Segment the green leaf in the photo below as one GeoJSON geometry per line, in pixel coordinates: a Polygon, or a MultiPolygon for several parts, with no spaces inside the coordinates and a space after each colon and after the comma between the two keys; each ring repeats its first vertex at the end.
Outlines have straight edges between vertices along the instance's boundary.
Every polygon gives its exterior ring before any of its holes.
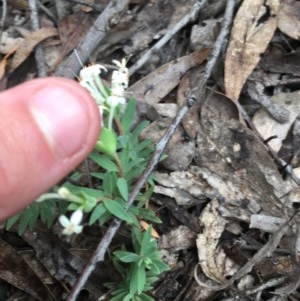
{"type": "Polygon", "coordinates": [[[109,300],[111,301],[123,301],[124,299],[127,295],[127,291],[123,292],[119,292],[121,293],[115,295],[114,297],[109,300]]]}
{"type": "Polygon", "coordinates": [[[124,200],[125,201],[129,200],[128,199],[128,188],[127,181],[123,178],[118,178],[117,182],[117,186],[121,196],[124,200]]]}
{"type": "Polygon", "coordinates": [[[50,228],[55,220],[57,213],[56,215],[57,208],[57,204],[55,201],[51,200],[46,200],[40,203],[39,202],[39,206],[41,221],[45,224],[46,224],[48,228],[50,228]]]}
{"type": "Polygon", "coordinates": [[[134,285],[131,280],[130,285],[130,293],[131,291],[131,286],[136,289],[137,293],[140,294],[143,292],[145,285],[146,279],[146,275],[145,270],[143,266],[140,267],[136,266],[136,267],[133,279],[134,279],[135,283],[134,285]]]}
{"type": "Polygon", "coordinates": [[[138,254],[140,254],[141,245],[143,236],[142,237],[142,233],[139,228],[140,227],[133,227],[132,230],[132,241],[134,249],[134,251],[138,254]]]}
{"type": "Polygon", "coordinates": [[[83,192],[88,195],[94,198],[98,198],[103,196],[104,194],[104,192],[102,190],[85,187],[79,187],[72,185],[64,185],[65,187],[69,189],[70,192],[76,195],[81,194],[83,192]]]}
{"type": "Polygon", "coordinates": [[[11,228],[12,226],[16,224],[20,217],[22,213],[18,213],[20,214],[17,214],[9,218],[6,222],[5,226],[6,230],[12,229],[11,228]]]}
{"type": "Polygon", "coordinates": [[[22,213],[20,217],[18,229],[18,234],[21,235],[23,234],[27,227],[28,227],[31,229],[34,227],[37,221],[39,214],[38,206],[37,203],[33,203],[25,209],[22,213]]]}
{"type": "Polygon", "coordinates": [[[106,173],[95,172],[91,172],[90,174],[91,176],[101,180],[103,180],[104,177],[106,173]]]}
{"type": "Polygon", "coordinates": [[[170,269],[168,265],[163,262],[162,259],[158,258],[160,259],[152,259],[152,263],[151,270],[152,271],[157,275],[161,274],[162,272],[167,271],[170,269]]]}
{"type": "Polygon", "coordinates": [[[81,190],[81,194],[83,197],[84,202],[82,204],[84,212],[88,213],[96,206],[97,202],[97,198],[91,196],[87,194],[82,191],[81,190]]]}
{"type": "Polygon", "coordinates": [[[138,212],[137,215],[141,218],[150,221],[154,223],[160,223],[162,222],[155,214],[151,209],[138,208],[138,212]]]}
{"type": "Polygon", "coordinates": [[[134,301],[133,297],[130,293],[126,295],[122,301],[132,301],[130,300],[134,301]]]}
{"type": "Polygon", "coordinates": [[[126,263],[130,263],[138,261],[140,258],[140,256],[132,252],[124,251],[115,251],[113,254],[121,261],[126,263]]]}
{"type": "Polygon", "coordinates": [[[149,121],[144,121],[140,123],[139,124],[134,130],[131,134],[130,137],[130,143],[134,143],[135,145],[135,142],[138,142],[138,137],[145,128],[149,125],[149,121]]]}
{"type": "Polygon", "coordinates": [[[99,218],[99,225],[102,226],[112,218],[112,214],[107,210],[106,210],[103,215],[99,218]]]}
{"type": "Polygon", "coordinates": [[[118,136],[118,140],[119,144],[118,147],[119,149],[123,149],[127,147],[129,142],[129,136],[127,135],[121,135],[123,136],[118,136]]]}
{"type": "Polygon", "coordinates": [[[124,148],[119,154],[119,158],[123,169],[123,172],[126,174],[127,173],[129,168],[128,169],[129,163],[129,152],[128,148],[124,148]]]}
{"type": "Polygon", "coordinates": [[[91,153],[89,157],[96,163],[100,166],[108,171],[114,172],[118,172],[118,168],[116,164],[114,163],[110,157],[103,155],[95,154],[91,153]]]}
{"type": "Polygon", "coordinates": [[[125,204],[121,205],[119,202],[110,200],[104,200],[103,202],[108,211],[118,218],[127,222],[130,224],[134,223],[131,217],[126,210],[125,204]]]}
{"type": "Polygon", "coordinates": [[[155,301],[155,299],[154,299],[150,296],[144,293],[143,293],[139,296],[141,300],[146,301],[155,301]]]}
{"type": "Polygon", "coordinates": [[[104,189],[106,195],[108,196],[112,196],[116,186],[117,177],[115,173],[109,172],[107,172],[104,176],[102,185],[104,189]]]}
{"type": "Polygon", "coordinates": [[[127,102],[126,108],[123,114],[121,122],[122,128],[125,133],[129,132],[132,121],[133,121],[136,114],[136,100],[132,98],[127,102]]]}
{"type": "Polygon", "coordinates": [[[154,141],[151,139],[146,139],[142,141],[135,147],[135,151],[139,153],[141,151],[145,149],[150,147],[152,150],[153,152],[154,141]]]}
{"type": "Polygon", "coordinates": [[[148,256],[150,255],[157,249],[155,241],[152,237],[151,235],[152,231],[152,226],[149,226],[147,230],[144,233],[141,245],[141,249],[140,254],[144,256],[148,256]]]}
{"type": "Polygon", "coordinates": [[[105,204],[101,203],[97,205],[96,206],[90,216],[89,223],[89,225],[91,225],[95,223],[106,211],[107,210],[104,205],[105,204]]]}

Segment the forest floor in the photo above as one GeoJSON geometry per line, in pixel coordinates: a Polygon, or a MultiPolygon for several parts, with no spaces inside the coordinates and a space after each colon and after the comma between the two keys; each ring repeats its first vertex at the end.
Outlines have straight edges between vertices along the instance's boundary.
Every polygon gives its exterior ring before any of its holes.
{"type": "MultiPolygon", "coordinates": [[[[135,125],[148,119],[149,125],[142,134],[142,138],[152,138],[155,146],[170,127],[176,128],[164,152],[166,158],[152,169],[157,181],[148,205],[163,222],[154,225],[159,250],[170,269],[162,274],[149,293],[154,300],[167,301],[199,301],[252,300],[277,301],[300,300],[300,233],[299,229],[300,175],[299,165],[300,131],[300,1],[286,0],[201,0],[75,0],[7,0],[2,2],[2,30],[0,52],[2,57],[0,63],[1,91],[37,77],[60,76],[76,80],[83,65],[101,64],[109,70],[104,79],[108,81],[114,68],[112,61],[125,59],[129,70],[129,85],[125,96],[137,98],[138,107],[135,125]]],[[[61,229],[57,221],[48,229],[39,221],[34,229],[27,229],[22,235],[18,235],[18,223],[9,229],[1,229],[0,300],[64,300],[89,261],[101,238],[110,227],[109,221],[102,226],[87,226],[84,232],[67,239],[58,234],[61,229]]],[[[130,248],[130,236],[126,225],[118,230],[111,243],[104,261],[100,262],[82,288],[79,300],[111,300],[108,289],[102,284],[119,279],[111,260],[111,253],[122,244],[130,248]]],[[[79,183],[94,187],[85,164],[81,164],[77,172],[84,174],[79,183]]]]}

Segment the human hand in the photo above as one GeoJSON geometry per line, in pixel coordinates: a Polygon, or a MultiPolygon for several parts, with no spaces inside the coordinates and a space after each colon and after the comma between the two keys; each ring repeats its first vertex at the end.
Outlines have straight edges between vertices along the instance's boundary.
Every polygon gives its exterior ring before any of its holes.
{"type": "Polygon", "coordinates": [[[99,135],[100,127],[99,109],[87,91],[81,87],[74,81],[62,78],[43,78],[30,81],[6,91],[0,93],[0,135],[1,139],[0,150],[0,219],[1,221],[20,210],[33,201],[41,194],[46,191],[66,175],[87,156],[94,146],[99,135]]]}

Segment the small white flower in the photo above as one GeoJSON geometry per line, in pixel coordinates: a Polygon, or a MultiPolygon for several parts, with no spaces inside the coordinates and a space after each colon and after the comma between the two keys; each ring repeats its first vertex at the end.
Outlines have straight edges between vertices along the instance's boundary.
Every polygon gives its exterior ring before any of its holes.
{"type": "Polygon", "coordinates": [[[128,80],[129,82],[128,74],[125,74],[121,72],[117,71],[113,71],[112,76],[112,86],[116,86],[115,85],[122,87],[123,89],[127,89],[128,87],[128,80]]]}
{"type": "Polygon", "coordinates": [[[116,60],[112,60],[113,63],[118,67],[119,67],[119,71],[122,72],[128,72],[128,68],[126,66],[126,60],[123,58],[121,62],[120,62],[116,60]]]}
{"type": "Polygon", "coordinates": [[[103,66],[100,64],[96,64],[88,67],[83,68],[79,73],[80,81],[84,81],[87,82],[94,79],[95,76],[99,76],[101,74],[101,70],[107,71],[107,69],[103,66]]]}
{"type": "Polygon", "coordinates": [[[123,87],[119,85],[112,85],[111,90],[111,95],[114,96],[124,97],[124,91],[125,91],[123,87]]]}
{"type": "Polygon", "coordinates": [[[83,226],[81,225],[80,224],[82,220],[83,216],[83,212],[80,210],[76,210],[76,211],[72,213],[71,218],[69,219],[64,215],[60,216],[59,219],[60,224],[64,227],[64,229],[62,233],[65,235],[70,235],[74,233],[78,233],[77,234],[82,232],[83,226]]]}
{"type": "Polygon", "coordinates": [[[100,77],[101,71],[102,70],[108,71],[107,70],[103,65],[97,64],[82,69],[79,74],[80,80],[79,79],[79,84],[89,91],[91,95],[96,101],[100,106],[104,101],[107,96],[108,96],[104,88],[100,77]]]}
{"type": "Polygon", "coordinates": [[[114,60],[113,61],[114,64],[119,67],[119,69],[118,71],[114,71],[112,75],[112,87],[116,86],[114,85],[118,85],[120,86],[124,89],[128,88],[129,76],[129,71],[127,67],[126,66],[126,60],[124,59],[123,58],[121,62],[114,60]]]}
{"type": "Polygon", "coordinates": [[[106,101],[108,105],[112,108],[114,108],[118,106],[118,105],[122,105],[126,104],[126,99],[123,97],[112,95],[113,96],[109,96],[106,101]]]}
{"type": "Polygon", "coordinates": [[[69,198],[71,194],[69,190],[65,187],[60,187],[57,192],[61,198],[66,199],[68,199],[69,198]]]}

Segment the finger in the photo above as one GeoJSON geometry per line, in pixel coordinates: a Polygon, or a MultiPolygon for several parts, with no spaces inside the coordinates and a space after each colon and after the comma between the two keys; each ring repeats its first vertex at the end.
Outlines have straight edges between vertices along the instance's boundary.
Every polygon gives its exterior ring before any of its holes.
{"type": "Polygon", "coordinates": [[[100,122],[99,111],[95,103],[87,92],[75,82],[67,79],[59,78],[44,78],[31,81],[1,93],[0,94],[0,136],[1,140],[0,155],[0,221],[23,208],[65,176],[86,157],[93,147],[98,137],[100,129],[100,122]]]}

